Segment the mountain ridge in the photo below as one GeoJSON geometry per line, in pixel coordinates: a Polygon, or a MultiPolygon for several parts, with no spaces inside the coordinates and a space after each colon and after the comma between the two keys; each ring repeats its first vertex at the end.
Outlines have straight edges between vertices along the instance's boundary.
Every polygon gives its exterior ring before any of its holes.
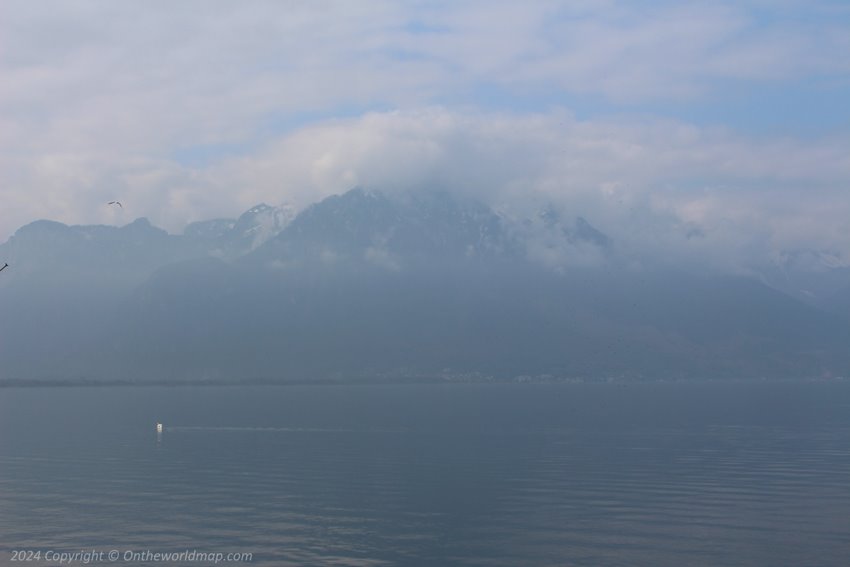
{"type": "Polygon", "coordinates": [[[503,381],[543,375],[557,380],[745,378],[796,378],[850,375],[848,320],[769,287],[755,278],[641,266],[622,258],[618,242],[582,216],[546,208],[535,217],[517,221],[484,205],[438,192],[397,196],[356,189],[318,202],[295,215],[291,209],[257,205],[236,219],[215,219],[189,225],[181,235],[169,235],[141,218],[123,227],[71,227],[45,220],[29,224],[0,246],[0,260],[12,256],[14,269],[0,280],[0,355],[4,359],[0,380],[86,378],[90,380],[174,381],[199,380],[286,382],[309,380],[336,380],[489,377],[503,381]]]}

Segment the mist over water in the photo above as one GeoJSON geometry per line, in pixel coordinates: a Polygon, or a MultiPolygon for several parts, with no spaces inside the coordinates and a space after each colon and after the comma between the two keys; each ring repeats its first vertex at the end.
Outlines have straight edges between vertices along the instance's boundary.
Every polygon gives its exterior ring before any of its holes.
{"type": "Polygon", "coordinates": [[[252,565],[813,565],[844,565],[850,549],[850,487],[850,384],[658,384],[634,385],[408,385],[185,388],[5,388],[0,397],[0,551],[5,561],[13,549],[201,551],[252,552],[252,565]],[[157,420],[166,425],[162,436],[154,433],[157,420]]]}

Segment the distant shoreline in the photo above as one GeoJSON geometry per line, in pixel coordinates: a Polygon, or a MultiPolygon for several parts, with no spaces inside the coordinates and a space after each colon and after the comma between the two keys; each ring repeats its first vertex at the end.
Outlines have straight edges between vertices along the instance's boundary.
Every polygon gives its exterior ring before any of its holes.
{"type": "Polygon", "coordinates": [[[340,379],[264,380],[231,381],[215,380],[162,380],[140,381],[112,380],[0,380],[0,389],[13,388],[98,388],[143,387],[209,387],[328,386],[405,385],[443,384],[448,385],[554,385],[606,385],[621,386],[659,384],[742,383],[752,384],[767,383],[845,383],[850,384],[850,378],[840,377],[825,378],[813,377],[790,378],[784,377],[768,378],[667,378],[630,380],[626,379],[571,379],[525,380],[508,379],[454,380],[437,377],[429,378],[423,377],[415,379],[340,379]]]}

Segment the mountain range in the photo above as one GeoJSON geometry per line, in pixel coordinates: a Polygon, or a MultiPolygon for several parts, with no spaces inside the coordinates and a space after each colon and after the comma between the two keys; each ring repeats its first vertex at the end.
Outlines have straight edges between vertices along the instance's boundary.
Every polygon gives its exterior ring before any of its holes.
{"type": "Polygon", "coordinates": [[[101,382],[293,382],[314,381],[505,380],[803,379],[850,376],[850,269],[830,264],[828,255],[807,250],[790,253],[769,269],[734,275],[636,262],[619,242],[582,216],[549,205],[530,217],[512,216],[481,203],[438,192],[389,195],[358,188],[320,201],[296,214],[294,208],[257,205],[236,219],[217,219],[190,224],[181,235],[169,234],[141,218],[125,226],[70,226],[42,219],[21,228],[0,248],[0,260],[11,265],[0,276],[0,381],[101,382]]]}

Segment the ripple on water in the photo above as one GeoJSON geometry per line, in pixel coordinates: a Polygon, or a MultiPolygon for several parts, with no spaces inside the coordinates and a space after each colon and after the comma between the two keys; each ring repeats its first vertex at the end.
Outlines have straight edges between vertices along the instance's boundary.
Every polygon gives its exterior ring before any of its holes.
{"type": "MultiPolygon", "coordinates": [[[[844,565],[850,550],[850,424],[837,419],[804,427],[775,424],[642,424],[631,421],[597,428],[581,427],[555,413],[542,418],[534,412],[541,390],[508,390],[496,395],[461,389],[451,392],[457,416],[446,418],[441,393],[422,398],[442,420],[431,421],[420,407],[415,421],[393,414],[385,422],[359,426],[364,407],[374,408],[368,391],[349,390],[350,400],[333,393],[335,404],[347,400],[328,423],[292,423],[287,414],[232,415],[233,425],[203,425],[204,412],[182,407],[201,425],[168,426],[158,441],[137,413],[103,431],[93,428],[86,442],[44,422],[28,444],[21,433],[0,443],[0,548],[154,548],[163,550],[248,551],[256,554],[252,565],[518,565],[844,565]],[[506,429],[495,417],[479,422],[460,414],[481,415],[489,402],[502,411],[514,403],[516,427],[506,429]]],[[[381,403],[414,404],[408,392],[382,390],[381,403]]],[[[12,411],[2,425],[25,431],[30,416],[12,411]]],[[[300,391],[259,390],[285,405],[300,391]]],[[[222,408],[224,392],[203,392],[202,399],[213,408],[222,408]]],[[[94,393],[105,404],[118,392],[104,388],[94,393]]],[[[705,404],[704,397],[685,395],[675,403],[705,404]]],[[[309,400],[321,400],[321,394],[311,390],[309,400]]]]}

